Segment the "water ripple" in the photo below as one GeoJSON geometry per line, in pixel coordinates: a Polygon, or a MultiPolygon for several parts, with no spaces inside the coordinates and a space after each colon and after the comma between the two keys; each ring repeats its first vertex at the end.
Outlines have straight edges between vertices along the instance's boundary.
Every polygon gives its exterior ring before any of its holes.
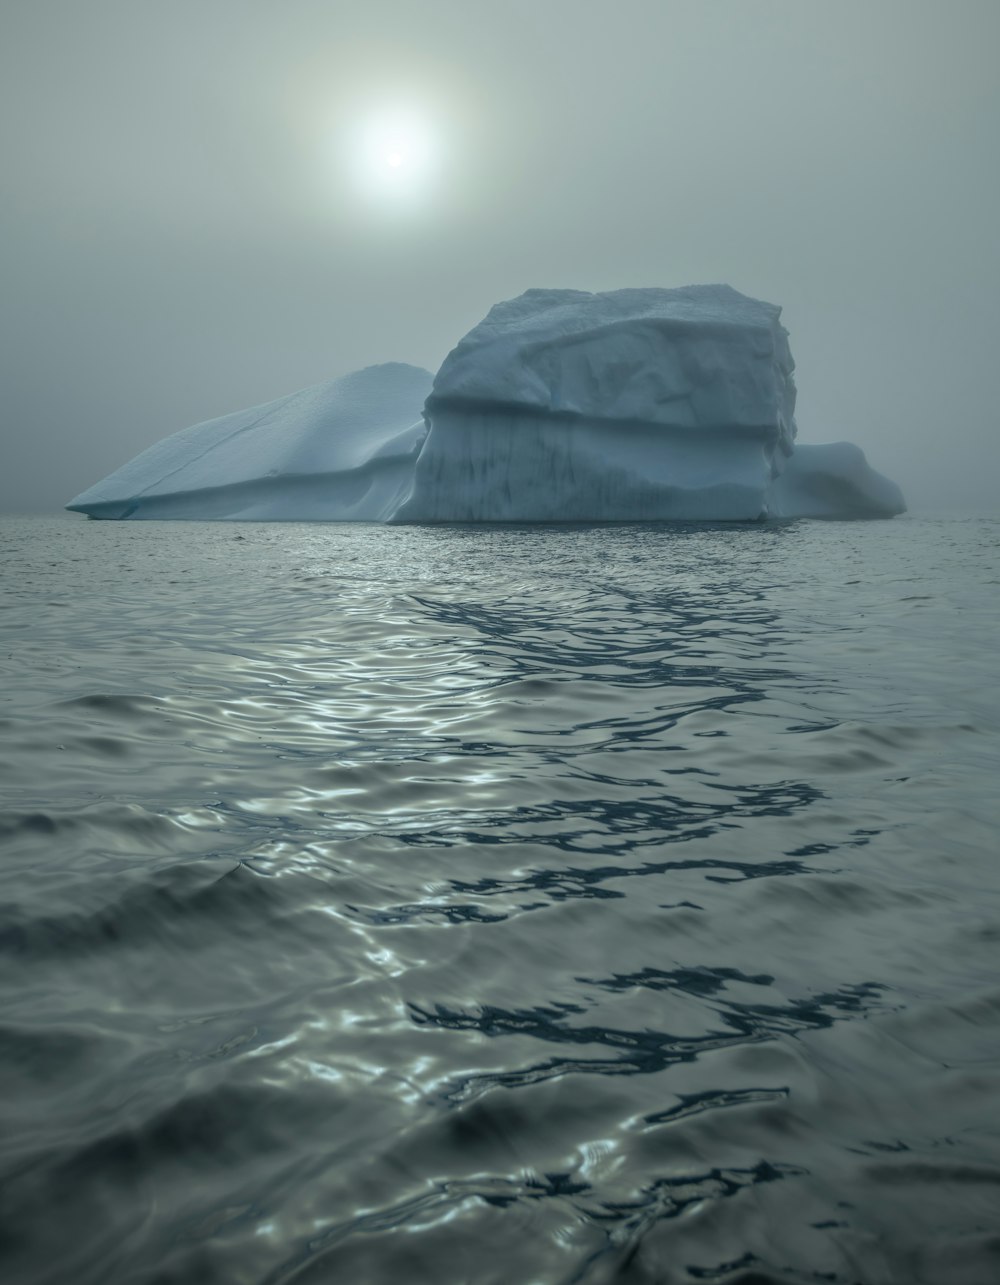
{"type": "Polygon", "coordinates": [[[1000,900],[994,859],[1000,716],[995,669],[995,524],[908,519],[890,524],[382,529],[350,526],[127,524],[26,520],[0,522],[0,880],[0,1267],[6,1281],[81,1285],[370,1281],[662,1285],[914,1281],[975,1285],[1000,1277],[996,1227],[1000,900]]]}

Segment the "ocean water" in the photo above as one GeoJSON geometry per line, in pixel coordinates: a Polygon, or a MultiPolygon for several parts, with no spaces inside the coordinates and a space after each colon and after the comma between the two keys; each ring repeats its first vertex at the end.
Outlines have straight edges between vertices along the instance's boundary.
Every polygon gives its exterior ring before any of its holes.
{"type": "Polygon", "coordinates": [[[1000,1279],[1000,685],[997,680],[1000,521],[907,517],[889,523],[475,528],[122,523],[33,518],[0,522],[0,1276],[6,1285],[176,1285],[740,1283],[989,1285],[1000,1279]]]}

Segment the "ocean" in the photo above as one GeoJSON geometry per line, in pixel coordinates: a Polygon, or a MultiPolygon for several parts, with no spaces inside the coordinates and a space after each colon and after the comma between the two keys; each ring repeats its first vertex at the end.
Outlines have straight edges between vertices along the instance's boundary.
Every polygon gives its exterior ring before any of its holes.
{"type": "Polygon", "coordinates": [[[910,515],[890,522],[497,527],[87,522],[70,518],[3,518],[0,530],[0,1278],[8,1285],[382,1285],[653,1285],[991,1285],[1000,1278],[1000,694],[998,650],[1000,520],[910,515]]]}

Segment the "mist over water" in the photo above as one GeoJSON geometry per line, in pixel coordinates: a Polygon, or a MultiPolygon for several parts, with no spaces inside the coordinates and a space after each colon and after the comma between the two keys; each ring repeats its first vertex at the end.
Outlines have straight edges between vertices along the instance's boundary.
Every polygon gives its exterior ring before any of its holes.
{"type": "Polygon", "coordinates": [[[414,1282],[797,1282],[981,1285],[1000,1276],[998,1064],[1000,896],[994,859],[1000,716],[995,654],[1000,523],[907,517],[889,523],[415,528],[4,520],[0,525],[0,908],[0,1271],[7,1282],[414,1282]]]}

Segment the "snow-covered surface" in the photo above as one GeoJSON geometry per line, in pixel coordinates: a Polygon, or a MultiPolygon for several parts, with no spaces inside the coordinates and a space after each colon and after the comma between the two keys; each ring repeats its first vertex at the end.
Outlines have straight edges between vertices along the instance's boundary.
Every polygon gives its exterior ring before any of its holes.
{"type": "Polygon", "coordinates": [[[396,362],[367,368],[262,405],[189,427],[159,442],[74,499],[67,507],[102,518],[212,518],[257,520],[388,520],[410,487],[413,465],[426,431],[420,411],[433,379],[428,371],[396,362]]]}
{"type": "Polygon", "coordinates": [[[375,366],[261,406],[191,427],[156,444],[68,505],[96,517],[273,520],[498,521],[750,520],[765,517],[887,517],[905,508],[898,487],[870,469],[860,450],[848,444],[796,447],[794,367],[778,307],[743,296],[725,285],[607,292],[533,290],[497,306],[451,352],[436,375],[397,362],[375,366]]]}

